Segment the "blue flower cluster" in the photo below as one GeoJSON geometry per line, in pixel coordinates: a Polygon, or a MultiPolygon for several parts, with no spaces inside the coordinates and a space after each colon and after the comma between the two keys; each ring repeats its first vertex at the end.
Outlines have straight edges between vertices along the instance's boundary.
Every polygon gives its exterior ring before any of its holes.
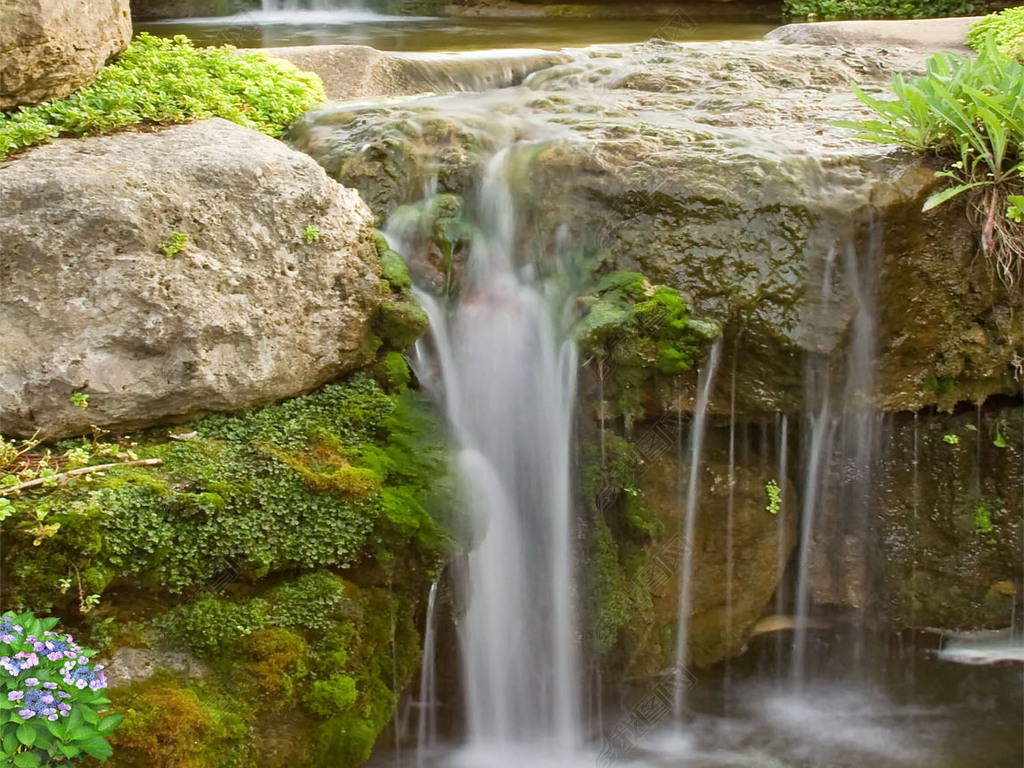
{"type": "Polygon", "coordinates": [[[23,627],[15,623],[13,619],[7,616],[2,616],[0,619],[0,643],[13,643],[23,635],[23,627]]]}
{"type": "Polygon", "coordinates": [[[83,659],[81,663],[67,661],[62,669],[64,683],[83,689],[88,686],[92,690],[98,690],[106,687],[107,682],[102,665],[97,665],[93,668],[87,664],[88,659],[83,659]]]}
{"type": "Polygon", "coordinates": [[[24,627],[16,622],[18,617],[8,614],[0,617],[0,643],[5,644],[10,655],[0,656],[0,668],[15,680],[3,680],[4,675],[0,673],[0,688],[7,688],[7,702],[18,702],[17,714],[23,719],[42,718],[52,721],[71,715],[74,690],[97,691],[106,687],[107,681],[101,665],[91,665],[86,651],[74,642],[72,637],[47,630],[41,633],[41,637],[31,634],[25,635],[24,627]]]}
{"type": "Polygon", "coordinates": [[[18,710],[18,714],[27,720],[37,716],[53,721],[57,720],[61,716],[68,716],[71,711],[70,705],[61,699],[71,698],[71,694],[57,689],[57,684],[52,682],[44,683],[40,687],[40,681],[35,678],[29,678],[24,681],[27,690],[12,691],[8,695],[8,701],[20,702],[23,708],[18,710]]]}

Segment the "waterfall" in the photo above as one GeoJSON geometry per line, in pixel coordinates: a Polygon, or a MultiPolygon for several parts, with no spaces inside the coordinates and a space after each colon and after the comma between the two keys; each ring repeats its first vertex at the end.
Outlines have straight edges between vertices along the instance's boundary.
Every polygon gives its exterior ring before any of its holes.
{"type": "Polygon", "coordinates": [[[262,0],[261,10],[266,13],[292,12],[305,10],[316,11],[329,11],[361,7],[361,3],[347,0],[262,0]]]}
{"type": "Polygon", "coordinates": [[[875,376],[876,336],[875,282],[882,243],[882,227],[875,221],[869,222],[863,243],[850,236],[842,249],[831,247],[825,258],[820,297],[821,307],[826,309],[836,301],[833,284],[837,253],[842,252],[841,274],[855,312],[844,354],[843,379],[834,381],[837,372],[826,355],[810,355],[805,372],[805,447],[792,679],[795,689],[802,689],[807,682],[809,617],[814,581],[832,568],[829,585],[833,597],[854,607],[865,584],[865,546],[868,535],[874,465],[877,454],[878,414],[872,401],[875,376]],[[826,527],[821,519],[826,507],[831,516],[826,527]]]}
{"type": "Polygon", "coordinates": [[[427,753],[435,747],[437,734],[436,711],[437,706],[436,683],[436,643],[437,627],[436,606],[438,587],[438,582],[434,581],[429,592],[424,633],[423,658],[419,686],[419,699],[417,703],[417,749],[416,754],[417,768],[424,768],[427,753]]]}
{"type": "Polygon", "coordinates": [[[687,673],[690,614],[692,609],[692,589],[693,557],[697,550],[693,545],[698,507],[699,475],[701,467],[707,408],[721,354],[722,342],[721,337],[714,342],[707,364],[700,371],[694,417],[691,429],[689,450],[690,464],[685,499],[685,513],[683,533],[682,562],[680,570],[678,626],[675,653],[675,673],[678,678],[674,687],[673,714],[677,723],[681,720],[685,706],[686,686],[683,681],[687,673]]]}
{"type": "Polygon", "coordinates": [[[423,290],[416,293],[431,319],[431,337],[418,353],[438,375],[448,418],[459,441],[458,469],[470,520],[471,544],[460,568],[465,611],[459,622],[468,728],[467,765],[520,765],[522,760],[513,756],[526,749],[554,760],[572,754],[581,744],[577,635],[574,593],[574,523],[571,499],[571,478],[577,351],[557,325],[557,312],[533,270],[518,266],[514,244],[515,210],[505,174],[509,151],[505,150],[492,159],[479,194],[479,231],[472,242],[468,270],[455,305],[447,308],[441,299],[423,290]]]}

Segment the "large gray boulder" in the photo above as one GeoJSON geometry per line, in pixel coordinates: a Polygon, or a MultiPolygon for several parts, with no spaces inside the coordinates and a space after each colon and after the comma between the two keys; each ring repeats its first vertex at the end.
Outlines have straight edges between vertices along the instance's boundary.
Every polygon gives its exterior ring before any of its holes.
{"type": "Polygon", "coordinates": [[[134,132],[81,140],[60,140],[0,165],[0,308],[0,433],[57,437],[87,432],[91,427],[132,428],[211,411],[230,411],[297,395],[366,362],[370,318],[378,304],[379,264],[374,245],[371,214],[355,192],[333,182],[313,161],[276,140],[218,119],[151,132],[134,132]],[[167,256],[160,245],[177,232],[188,236],[183,249],[167,256]],[[320,235],[310,243],[303,233],[314,226],[320,235]]]}
{"type": "MultiPolygon", "coordinates": [[[[805,358],[824,357],[841,388],[854,324],[866,296],[876,328],[875,404],[886,409],[950,408],[957,401],[1019,392],[1012,362],[1024,339],[1021,295],[1006,291],[978,249],[978,236],[964,223],[965,203],[954,202],[922,215],[922,204],[942,183],[933,176],[942,161],[863,141],[833,122],[871,117],[849,87],[851,80],[880,95],[894,71],[913,73],[921,69],[925,56],[905,49],[846,48],[755,42],[673,44],[654,40],[641,46],[603,46],[577,52],[573,61],[531,74],[522,86],[466,96],[455,94],[380,104],[324,104],[293,126],[290,140],[343,184],[357,188],[381,221],[434,184],[439,191],[476,196],[488,161],[504,148],[505,172],[520,210],[524,238],[539,231],[552,243],[565,239],[604,258],[602,268],[641,271],[655,282],[678,288],[691,300],[697,315],[725,328],[726,371],[737,349],[736,408],[741,412],[797,411],[803,407],[805,358]]],[[[711,409],[725,412],[730,404],[719,398],[711,409]]]]}
{"type": "Polygon", "coordinates": [[[0,0],[0,108],[36,103],[65,96],[91,82],[110,57],[124,50],[132,35],[128,0],[0,0]]]}

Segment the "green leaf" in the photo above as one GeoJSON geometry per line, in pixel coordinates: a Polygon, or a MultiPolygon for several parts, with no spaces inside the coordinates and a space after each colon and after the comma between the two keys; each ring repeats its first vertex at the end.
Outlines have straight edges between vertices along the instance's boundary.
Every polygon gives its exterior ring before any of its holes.
{"type": "Polygon", "coordinates": [[[999,448],[1006,448],[1008,444],[1005,439],[1000,432],[997,431],[996,435],[993,441],[993,445],[999,448]]]}
{"type": "Polygon", "coordinates": [[[19,747],[19,743],[15,733],[15,729],[11,728],[12,729],[4,729],[2,737],[0,740],[4,753],[10,755],[19,747]]]}
{"type": "Polygon", "coordinates": [[[36,739],[37,733],[34,727],[28,723],[23,723],[17,728],[16,735],[19,742],[27,747],[32,747],[36,739]]]}
{"type": "Polygon", "coordinates": [[[95,733],[94,727],[87,724],[83,724],[69,730],[66,737],[68,740],[79,741],[85,740],[96,734],[95,733]]]}
{"type": "Polygon", "coordinates": [[[34,768],[40,765],[42,761],[39,753],[35,751],[27,751],[15,755],[13,759],[14,765],[18,768],[34,768]]]}
{"type": "Polygon", "coordinates": [[[962,184],[950,187],[938,193],[931,195],[926,201],[921,212],[927,212],[968,190],[991,183],[989,182],[973,182],[966,184],[962,184]]]}
{"type": "Polygon", "coordinates": [[[77,757],[81,751],[75,744],[68,744],[60,743],[58,748],[62,754],[69,758],[77,757]]]}
{"type": "Polygon", "coordinates": [[[71,708],[71,714],[65,719],[67,731],[69,732],[84,724],[83,711],[82,713],[83,707],[79,706],[75,706],[71,708]]]}
{"type": "Polygon", "coordinates": [[[89,739],[78,743],[79,748],[90,756],[100,760],[106,760],[113,752],[108,742],[100,736],[96,735],[89,739]]]}
{"type": "Polygon", "coordinates": [[[124,714],[115,714],[105,715],[99,725],[99,730],[101,734],[105,735],[109,733],[119,726],[124,721],[124,714]]]}
{"type": "MultiPolygon", "coordinates": [[[[35,745],[35,749],[47,750],[51,749],[54,743],[54,739],[50,732],[45,728],[41,729],[37,726],[36,727],[37,733],[35,745]]],[[[39,724],[45,726],[50,724],[50,721],[41,721],[39,724]]]]}

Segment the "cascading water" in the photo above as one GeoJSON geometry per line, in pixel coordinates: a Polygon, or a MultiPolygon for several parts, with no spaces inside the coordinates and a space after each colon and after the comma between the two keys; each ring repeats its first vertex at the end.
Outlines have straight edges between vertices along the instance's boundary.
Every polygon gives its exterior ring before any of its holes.
{"type": "Polygon", "coordinates": [[[437,604],[438,582],[434,581],[429,593],[425,622],[423,656],[419,685],[419,699],[417,703],[417,745],[416,754],[417,768],[423,768],[429,753],[436,745],[437,733],[436,653],[437,621],[437,604]]]}
{"type": "MultiPolygon", "coordinates": [[[[820,301],[825,310],[835,301],[833,284],[837,255],[841,253],[841,275],[855,309],[849,340],[845,352],[844,377],[837,388],[828,358],[812,355],[804,372],[807,409],[803,488],[792,680],[798,690],[806,685],[808,673],[809,616],[812,597],[812,582],[837,562],[846,570],[834,577],[833,591],[853,596],[866,578],[863,546],[867,538],[872,470],[877,451],[877,412],[871,403],[874,381],[876,323],[874,297],[874,281],[881,244],[882,227],[872,221],[862,244],[850,236],[841,248],[832,247],[827,253],[822,274],[820,301]],[[832,511],[829,530],[822,530],[820,511],[826,504],[832,511]],[[841,401],[833,402],[833,390],[838,389],[841,401]]],[[[855,596],[846,602],[857,603],[855,596]]]]}
{"type": "Polygon", "coordinates": [[[674,669],[677,679],[674,687],[673,716],[677,723],[681,721],[685,707],[687,686],[684,679],[687,674],[690,615],[692,606],[694,540],[698,507],[699,478],[701,469],[707,410],[721,354],[722,342],[720,337],[713,344],[708,361],[700,371],[694,417],[690,432],[689,449],[690,464],[685,496],[685,514],[682,533],[683,541],[679,588],[679,607],[674,669]]]}
{"type": "Polygon", "coordinates": [[[460,444],[458,468],[471,521],[471,546],[460,569],[466,609],[459,622],[468,727],[468,745],[462,757],[467,765],[523,765],[539,756],[554,761],[572,754],[581,744],[575,604],[571,464],[577,360],[576,347],[559,333],[557,312],[532,269],[517,262],[514,243],[515,213],[505,176],[508,150],[493,159],[480,193],[480,225],[457,303],[448,310],[438,298],[422,290],[417,295],[431,318],[431,350],[423,352],[439,375],[447,413],[460,444]]]}
{"type": "Polygon", "coordinates": [[[262,0],[261,8],[264,13],[273,13],[303,11],[330,11],[360,7],[361,3],[348,0],[262,0]]]}

